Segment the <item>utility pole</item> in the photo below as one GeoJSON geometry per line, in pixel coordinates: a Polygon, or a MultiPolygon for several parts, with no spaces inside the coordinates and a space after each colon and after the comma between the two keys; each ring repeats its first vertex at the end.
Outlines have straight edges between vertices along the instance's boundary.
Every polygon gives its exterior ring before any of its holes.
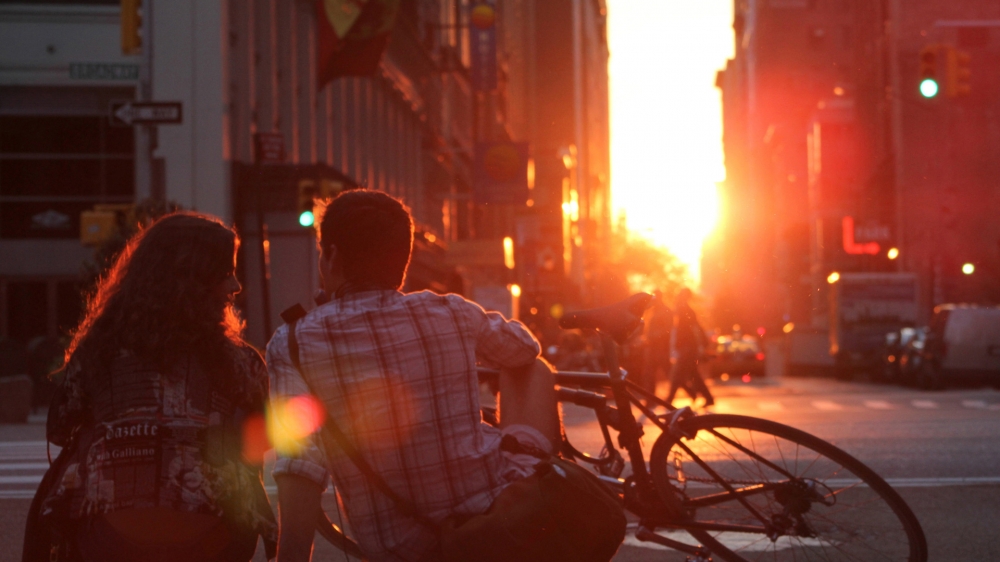
{"type": "MultiPolygon", "coordinates": [[[[165,199],[161,186],[157,186],[157,193],[153,193],[152,168],[152,152],[155,147],[155,124],[134,124],[135,144],[134,166],[135,174],[135,189],[136,201],[149,197],[158,200],[165,199]]],[[[152,88],[153,64],[153,0],[142,0],[141,7],[142,12],[141,23],[141,60],[139,74],[139,83],[136,97],[139,102],[152,102],[153,94],[152,88]]]]}

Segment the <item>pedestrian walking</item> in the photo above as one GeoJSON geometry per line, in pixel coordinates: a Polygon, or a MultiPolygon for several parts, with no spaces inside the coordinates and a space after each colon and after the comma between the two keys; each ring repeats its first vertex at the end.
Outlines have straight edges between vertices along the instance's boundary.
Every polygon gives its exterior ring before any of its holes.
{"type": "Polygon", "coordinates": [[[49,409],[47,440],[63,448],[39,489],[27,529],[24,560],[81,560],[85,562],[166,561],[245,562],[253,558],[260,535],[271,558],[275,553],[277,526],[261,481],[262,455],[267,447],[262,421],[268,393],[267,371],[259,354],[242,340],[243,323],[234,307],[234,296],[240,289],[235,270],[239,239],[234,231],[212,216],[181,212],[163,217],[130,240],[89,300],[86,315],[74,333],[65,356],[65,372],[49,409]]]}
{"type": "Polygon", "coordinates": [[[706,407],[714,405],[714,398],[699,373],[698,366],[707,339],[704,330],[698,321],[696,313],[690,306],[691,290],[685,287],[680,290],[675,300],[674,315],[674,325],[671,336],[671,356],[673,363],[670,388],[666,401],[672,403],[679,388],[684,387],[694,401],[699,393],[705,399],[704,406],[706,407]]]}
{"type": "Polygon", "coordinates": [[[660,379],[669,377],[671,370],[671,337],[673,325],[673,311],[665,304],[663,295],[660,290],[654,290],[651,307],[645,315],[645,330],[643,336],[643,366],[641,373],[640,386],[650,392],[655,394],[657,384],[660,379]]]}

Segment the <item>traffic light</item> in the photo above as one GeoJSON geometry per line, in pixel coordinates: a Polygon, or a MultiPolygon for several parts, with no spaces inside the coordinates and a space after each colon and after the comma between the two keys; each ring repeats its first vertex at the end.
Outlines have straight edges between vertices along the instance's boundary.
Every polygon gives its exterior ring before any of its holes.
{"type": "Polygon", "coordinates": [[[967,95],[971,92],[971,87],[969,81],[971,77],[971,72],[969,65],[971,61],[971,57],[969,53],[953,48],[949,48],[947,54],[947,82],[946,93],[948,97],[955,97],[967,95]]]}
{"type": "Polygon", "coordinates": [[[314,211],[315,199],[320,195],[315,181],[310,179],[304,179],[299,181],[298,186],[298,221],[301,226],[306,227],[313,227],[315,220],[314,211]]]}
{"type": "Polygon", "coordinates": [[[920,52],[920,75],[919,90],[921,95],[925,98],[930,99],[936,97],[940,90],[938,72],[940,50],[942,46],[939,44],[931,44],[922,48],[920,52]]]}
{"type": "Polygon", "coordinates": [[[140,51],[142,46],[141,27],[142,20],[141,5],[141,0],[120,0],[121,36],[121,47],[124,55],[136,54],[140,51]]]}
{"type": "Polygon", "coordinates": [[[97,204],[90,210],[82,211],[80,217],[80,243],[85,246],[99,246],[118,235],[123,225],[135,222],[135,209],[133,204],[97,204]]]}
{"type": "Polygon", "coordinates": [[[307,228],[314,226],[315,220],[314,209],[316,199],[329,199],[343,191],[345,186],[343,182],[326,179],[315,180],[310,178],[303,178],[298,181],[298,221],[300,225],[307,228]]]}

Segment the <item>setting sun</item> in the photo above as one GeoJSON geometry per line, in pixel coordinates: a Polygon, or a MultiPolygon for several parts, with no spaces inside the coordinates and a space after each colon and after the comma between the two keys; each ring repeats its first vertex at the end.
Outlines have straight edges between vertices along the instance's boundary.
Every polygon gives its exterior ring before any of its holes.
{"type": "Polygon", "coordinates": [[[720,94],[714,86],[715,72],[723,67],[733,50],[731,1],[717,0],[698,2],[664,2],[660,0],[609,0],[612,183],[613,203],[616,215],[624,213],[629,229],[665,247],[689,267],[693,279],[698,280],[702,242],[715,225],[718,214],[717,183],[724,180],[720,94]]]}

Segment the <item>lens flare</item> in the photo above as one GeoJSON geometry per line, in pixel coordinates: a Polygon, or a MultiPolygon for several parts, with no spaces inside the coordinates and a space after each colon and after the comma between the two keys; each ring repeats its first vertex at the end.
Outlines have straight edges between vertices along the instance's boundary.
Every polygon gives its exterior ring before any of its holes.
{"type": "Polygon", "coordinates": [[[325,416],[325,410],[321,402],[311,395],[299,395],[285,399],[276,399],[272,401],[268,422],[268,435],[276,450],[283,453],[294,453],[300,450],[302,446],[302,440],[316,431],[322,426],[325,416]]]}

